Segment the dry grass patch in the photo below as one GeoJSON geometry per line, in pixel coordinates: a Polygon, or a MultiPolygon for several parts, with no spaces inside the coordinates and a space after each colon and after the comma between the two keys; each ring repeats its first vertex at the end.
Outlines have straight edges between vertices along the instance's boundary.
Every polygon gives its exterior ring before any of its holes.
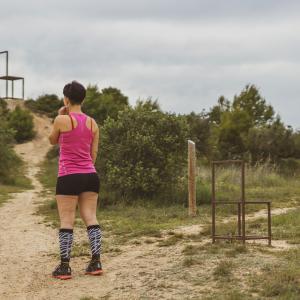
{"type": "Polygon", "coordinates": [[[232,276],[233,265],[232,261],[227,260],[223,260],[218,263],[218,264],[215,268],[213,272],[213,274],[217,279],[224,278],[224,277],[227,278],[231,276],[232,276]]]}
{"type": "Polygon", "coordinates": [[[184,237],[184,235],[180,233],[181,234],[177,233],[173,233],[175,234],[173,235],[172,236],[161,241],[159,241],[158,246],[161,247],[166,247],[174,245],[178,242],[182,240],[184,237]]]}

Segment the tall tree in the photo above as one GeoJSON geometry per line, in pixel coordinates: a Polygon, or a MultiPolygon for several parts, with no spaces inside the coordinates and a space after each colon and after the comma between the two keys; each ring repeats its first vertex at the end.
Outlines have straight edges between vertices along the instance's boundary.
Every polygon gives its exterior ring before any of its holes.
{"type": "Polygon", "coordinates": [[[189,113],[191,114],[186,115],[186,119],[189,126],[189,138],[195,142],[196,144],[197,154],[199,157],[203,157],[203,155],[206,157],[210,156],[210,143],[209,145],[210,129],[209,118],[205,113],[201,113],[197,114],[194,112],[189,113]]]}
{"type": "Polygon", "coordinates": [[[231,102],[222,96],[218,99],[218,104],[211,109],[209,114],[210,122],[212,125],[212,132],[216,141],[216,145],[220,158],[239,158],[249,151],[248,134],[250,129],[268,125],[271,125],[274,121],[274,110],[272,106],[267,104],[265,99],[260,94],[255,85],[247,85],[241,92],[240,94],[235,96],[232,102],[231,102]]]}
{"type": "Polygon", "coordinates": [[[239,95],[234,97],[232,105],[232,110],[238,110],[245,111],[251,119],[252,126],[262,125],[270,123],[274,120],[274,110],[272,106],[267,104],[265,99],[260,95],[259,91],[255,85],[246,85],[246,86],[239,95]]]}
{"type": "Polygon", "coordinates": [[[221,122],[222,113],[230,111],[231,105],[230,101],[223,96],[220,96],[218,100],[218,101],[217,105],[216,105],[211,108],[209,114],[208,112],[210,122],[214,123],[212,124],[218,124],[218,126],[221,122]]]}

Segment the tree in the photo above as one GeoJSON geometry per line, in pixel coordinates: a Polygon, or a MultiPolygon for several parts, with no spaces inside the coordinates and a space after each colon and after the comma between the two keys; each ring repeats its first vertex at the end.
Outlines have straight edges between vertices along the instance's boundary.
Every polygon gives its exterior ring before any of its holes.
{"type": "Polygon", "coordinates": [[[221,123],[219,127],[218,142],[218,146],[221,156],[221,158],[226,159],[241,158],[246,150],[245,139],[247,136],[249,128],[250,119],[248,115],[245,111],[237,110],[231,112],[227,112],[222,115],[221,123]]]}
{"type": "Polygon", "coordinates": [[[295,154],[295,143],[293,139],[293,132],[292,128],[286,127],[281,121],[278,116],[275,121],[270,125],[266,125],[262,127],[254,127],[249,130],[248,143],[248,148],[251,155],[252,161],[266,160],[267,159],[277,162],[281,159],[291,157],[295,154]]]}
{"type": "Polygon", "coordinates": [[[206,157],[210,156],[210,152],[211,148],[209,143],[210,131],[210,121],[208,117],[205,113],[196,114],[195,112],[191,112],[191,113],[185,116],[188,124],[189,126],[189,139],[193,140],[195,142],[196,146],[197,155],[201,157],[206,156],[206,157]]]}
{"type": "Polygon", "coordinates": [[[292,137],[294,142],[294,148],[295,146],[294,153],[294,157],[299,159],[300,157],[300,131],[298,130],[294,132],[292,137]]]}
{"type": "Polygon", "coordinates": [[[209,114],[208,112],[209,119],[211,123],[219,125],[221,122],[222,113],[230,111],[231,105],[230,101],[225,98],[224,96],[220,96],[218,100],[218,104],[214,106],[211,108],[209,114]]]}
{"type": "Polygon", "coordinates": [[[235,96],[232,105],[232,110],[239,110],[243,111],[247,113],[251,120],[251,126],[264,125],[273,121],[274,117],[274,110],[271,105],[267,105],[265,100],[260,94],[258,90],[255,85],[247,85],[238,96],[235,96]]]}
{"type": "Polygon", "coordinates": [[[267,104],[265,100],[260,94],[255,85],[247,85],[241,92],[239,95],[234,96],[232,103],[223,96],[218,99],[218,104],[211,109],[209,113],[209,117],[211,125],[211,131],[214,138],[216,147],[218,151],[216,153],[221,158],[243,158],[249,151],[249,147],[248,138],[250,129],[271,125],[274,121],[274,110],[272,106],[267,104]]]}

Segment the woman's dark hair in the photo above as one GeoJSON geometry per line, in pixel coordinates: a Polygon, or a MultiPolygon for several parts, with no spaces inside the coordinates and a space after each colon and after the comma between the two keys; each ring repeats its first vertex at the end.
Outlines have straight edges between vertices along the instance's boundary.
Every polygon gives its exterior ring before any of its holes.
{"type": "Polygon", "coordinates": [[[84,99],[86,95],[86,90],[84,86],[75,80],[65,85],[63,91],[64,96],[68,97],[71,103],[74,104],[81,104],[84,99]]]}

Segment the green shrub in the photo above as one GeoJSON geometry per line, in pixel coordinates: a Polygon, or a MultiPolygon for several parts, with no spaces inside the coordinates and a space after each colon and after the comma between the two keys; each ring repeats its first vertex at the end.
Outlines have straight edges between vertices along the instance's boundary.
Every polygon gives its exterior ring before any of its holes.
{"type": "Polygon", "coordinates": [[[15,131],[14,137],[16,141],[20,143],[33,138],[35,135],[33,117],[30,112],[26,110],[22,110],[19,106],[17,106],[14,111],[10,112],[8,116],[8,123],[9,127],[13,128],[15,131]]]}
{"type": "Polygon", "coordinates": [[[0,115],[0,124],[1,122],[0,131],[0,182],[8,184],[11,183],[13,176],[13,171],[17,165],[18,166],[21,162],[21,161],[15,153],[12,146],[14,141],[14,138],[13,138],[15,131],[9,128],[7,123],[5,119],[0,115]]]}
{"type": "Polygon", "coordinates": [[[32,110],[32,111],[46,114],[50,117],[54,118],[57,114],[58,109],[64,105],[62,99],[59,99],[57,95],[53,94],[46,94],[39,96],[36,100],[30,99],[25,101],[25,106],[32,110]]]}
{"type": "Polygon", "coordinates": [[[286,159],[281,159],[278,163],[278,169],[281,174],[288,177],[299,175],[300,171],[300,164],[299,159],[292,158],[288,158],[286,159]]]}
{"type": "Polygon", "coordinates": [[[97,168],[107,191],[107,195],[129,199],[145,198],[150,199],[159,198],[164,201],[174,201],[174,197],[178,192],[178,187],[185,183],[181,181],[184,167],[186,167],[187,150],[187,124],[184,119],[173,114],[168,113],[164,113],[148,102],[144,103],[140,101],[135,108],[127,107],[124,111],[120,111],[116,120],[108,118],[105,122],[101,132],[99,157],[97,161],[97,168]]]}
{"type": "Polygon", "coordinates": [[[88,85],[86,93],[86,97],[83,103],[82,110],[89,115],[95,119],[98,123],[102,125],[108,116],[114,119],[116,119],[119,111],[123,109],[128,106],[128,97],[122,94],[122,93],[119,89],[111,87],[105,88],[99,91],[97,85],[88,85]]]}
{"type": "Polygon", "coordinates": [[[7,107],[7,104],[5,100],[0,98],[0,116],[1,116],[5,117],[8,113],[9,111],[7,107]]]}

